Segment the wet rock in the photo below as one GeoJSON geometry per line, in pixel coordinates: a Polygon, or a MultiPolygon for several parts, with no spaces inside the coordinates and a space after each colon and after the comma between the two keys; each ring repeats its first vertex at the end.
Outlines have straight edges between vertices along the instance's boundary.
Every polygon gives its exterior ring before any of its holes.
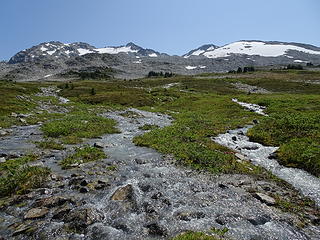
{"type": "Polygon", "coordinates": [[[50,208],[53,207],[60,206],[67,202],[71,202],[73,201],[69,198],[67,198],[59,196],[51,196],[53,197],[44,198],[36,201],[34,205],[36,207],[46,207],[50,208]]]}
{"type": "Polygon", "coordinates": [[[24,219],[34,219],[46,217],[44,216],[49,212],[48,208],[42,207],[40,208],[35,208],[31,209],[25,214],[24,219]]]}
{"type": "Polygon", "coordinates": [[[237,141],[237,137],[235,136],[233,136],[232,139],[233,141],[237,141]]]}
{"type": "Polygon", "coordinates": [[[84,179],[84,177],[82,176],[78,176],[80,177],[72,177],[69,181],[69,186],[74,185],[79,185],[84,179]]]}
{"type": "Polygon", "coordinates": [[[258,120],[254,119],[253,122],[254,124],[258,124],[260,122],[258,120]]]}
{"type": "Polygon", "coordinates": [[[163,194],[160,192],[158,192],[154,194],[151,196],[151,198],[156,200],[162,197],[163,194]]]}
{"type": "Polygon", "coordinates": [[[118,230],[120,230],[124,232],[130,232],[130,230],[125,224],[121,223],[115,223],[111,226],[114,228],[118,230]]]}
{"type": "Polygon", "coordinates": [[[8,132],[4,130],[0,130],[0,136],[4,136],[8,134],[8,132]]]}
{"type": "Polygon", "coordinates": [[[140,189],[144,192],[149,192],[152,188],[150,185],[146,184],[143,184],[139,185],[140,189]]]}
{"type": "Polygon", "coordinates": [[[79,190],[80,193],[86,193],[90,191],[85,187],[81,187],[79,190]]]}
{"type": "Polygon", "coordinates": [[[65,218],[67,214],[71,211],[71,207],[67,205],[65,205],[57,209],[53,212],[53,217],[51,218],[60,220],[64,218],[65,218]]]}
{"type": "Polygon", "coordinates": [[[144,211],[145,212],[149,214],[157,213],[156,209],[149,203],[147,202],[145,202],[142,204],[144,211]]]}
{"type": "MultiPolygon", "coordinates": [[[[15,225],[14,231],[12,235],[14,238],[14,236],[18,236],[18,235],[32,232],[36,230],[32,225],[23,223],[16,226],[15,225]]],[[[2,239],[0,236],[0,240],[2,239]]]]}
{"type": "Polygon", "coordinates": [[[141,165],[146,163],[146,161],[142,159],[138,158],[136,158],[135,161],[137,164],[141,165]]]}
{"type": "Polygon", "coordinates": [[[97,148],[104,148],[106,145],[102,142],[95,142],[93,146],[97,148]]]}
{"type": "Polygon", "coordinates": [[[83,209],[76,209],[71,211],[66,215],[64,219],[63,219],[65,223],[68,223],[67,226],[70,229],[76,230],[77,231],[82,232],[90,225],[96,222],[103,220],[103,216],[101,213],[94,209],[90,208],[87,208],[83,209]]]}
{"type": "Polygon", "coordinates": [[[256,226],[265,224],[266,223],[270,221],[271,219],[271,217],[266,215],[262,215],[264,216],[257,216],[253,218],[249,218],[248,221],[252,224],[256,226]]]}
{"type": "Polygon", "coordinates": [[[133,198],[134,192],[133,188],[131,184],[129,184],[123,187],[118,188],[114,193],[111,198],[111,200],[119,201],[128,200],[132,200],[133,198]]]}
{"type": "Polygon", "coordinates": [[[222,215],[218,215],[215,220],[218,224],[222,225],[226,225],[227,223],[231,223],[239,221],[239,220],[243,218],[238,214],[220,214],[222,215]]]}
{"type": "Polygon", "coordinates": [[[82,180],[80,183],[81,186],[87,186],[88,184],[89,183],[85,180],[82,180]]]}
{"type": "Polygon", "coordinates": [[[255,193],[254,196],[256,198],[262,202],[267,204],[268,205],[275,205],[276,202],[275,199],[265,194],[261,193],[255,193]]]}
{"type": "Polygon", "coordinates": [[[277,154],[278,153],[275,152],[271,153],[268,157],[268,159],[277,159],[277,154]]]}
{"type": "Polygon", "coordinates": [[[193,219],[200,219],[205,217],[205,214],[202,212],[198,212],[182,211],[184,212],[180,212],[176,214],[176,218],[183,221],[191,221],[193,219]]]}
{"type": "Polygon", "coordinates": [[[243,149],[250,150],[256,150],[260,148],[256,145],[252,145],[250,146],[244,146],[243,149]]]}
{"type": "Polygon", "coordinates": [[[219,185],[218,183],[218,187],[223,189],[227,189],[229,187],[221,183],[219,185]]]}
{"type": "Polygon", "coordinates": [[[146,226],[147,230],[148,228],[148,232],[150,235],[159,236],[167,236],[167,230],[162,226],[161,226],[157,223],[153,223],[146,226]]]}
{"type": "Polygon", "coordinates": [[[27,122],[24,118],[20,118],[19,120],[21,123],[26,124],[27,122]]]}
{"type": "Polygon", "coordinates": [[[246,160],[246,157],[243,155],[239,153],[236,153],[235,155],[238,159],[242,161],[246,160]]]}

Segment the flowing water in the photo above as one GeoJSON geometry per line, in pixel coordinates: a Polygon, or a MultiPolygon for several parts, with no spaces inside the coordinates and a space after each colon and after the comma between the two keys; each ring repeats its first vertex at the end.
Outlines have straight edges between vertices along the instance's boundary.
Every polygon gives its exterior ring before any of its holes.
{"type": "MultiPolygon", "coordinates": [[[[263,146],[262,144],[257,143],[250,141],[246,134],[249,129],[253,127],[253,125],[249,125],[242,128],[231,130],[224,134],[221,134],[213,139],[217,143],[227,147],[238,152],[242,154],[249,159],[253,163],[257,165],[261,166],[270,171],[276,176],[286,181],[303,194],[311,198],[320,206],[320,179],[300,169],[295,168],[291,168],[285,167],[281,165],[274,159],[270,156],[276,151],[277,151],[278,147],[263,146]]],[[[265,108],[255,104],[246,103],[240,102],[237,99],[233,99],[233,101],[249,109],[250,110],[262,115],[269,116],[263,112],[265,108]]]]}
{"type": "MultiPolygon", "coordinates": [[[[316,227],[300,229],[292,224],[293,217],[261,202],[235,183],[251,181],[250,176],[228,175],[215,176],[210,174],[202,173],[175,166],[174,159],[170,156],[161,154],[150,148],[135,146],[132,141],[134,137],[147,132],[138,128],[146,124],[154,124],[164,128],[172,123],[170,116],[134,109],[127,111],[107,112],[103,116],[118,121],[119,134],[107,134],[98,139],[92,139],[86,143],[93,144],[98,141],[107,146],[103,149],[108,156],[105,160],[84,164],[72,170],[62,170],[57,163],[65,156],[65,151],[52,151],[48,157],[42,160],[42,165],[50,167],[56,176],[49,184],[47,188],[38,191],[31,196],[27,195],[23,206],[17,206],[13,204],[0,212],[0,235],[8,239],[29,239],[28,235],[17,231],[13,226],[18,222],[22,222],[22,228],[30,225],[36,229],[31,239],[133,239],[167,239],[186,230],[203,231],[214,228],[221,229],[225,227],[229,229],[226,236],[236,239],[279,239],[283,240],[300,239],[319,239],[320,228],[316,227]],[[61,210],[62,206],[49,207],[48,213],[42,218],[27,222],[22,219],[27,210],[35,206],[36,200],[56,196],[72,198],[70,212],[62,217],[54,217],[57,211],[61,210]],[[79,187],[73,184],[78,180],[92,184],[96,181],[108,183],[105,187],[99,190],[79,191],[79,187]],[[77,227],[76,233],[69,231],[71,223],[77,227]],[[116,171],[105,171],[109,166],[116,166],[116,171]],[[90,215],[79,215],[85,210],[90,210],[90,215]],[[77,218],[71,217],[78,213],[77,218]]],[[[237,134],[241,131],[235,130],[227,134],[236,135],[240,143],[247,137],[237,134]]],[[[0,143],[1,147],[6,147],[11,144],[9,139],[0,143]]],[[[265,149],[260,155],[266,156],[275,149],[265,149]]],[[[220,139],[227,139],[225,145],[229,142],[229,135],[220,139]]],[[[256,149],[251,143],[248,154],[252,154],[250,148],[256,149]]],[[[246,128],[241,130],[245,134],[246,128]]]]}

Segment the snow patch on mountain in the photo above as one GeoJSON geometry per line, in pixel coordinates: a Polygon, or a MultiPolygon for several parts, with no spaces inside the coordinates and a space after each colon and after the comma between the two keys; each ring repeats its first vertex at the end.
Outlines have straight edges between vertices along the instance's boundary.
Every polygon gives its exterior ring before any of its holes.
{"type": "Polygon", "coordinates": [[[228,57],[232,54],[258,55],[265,57],[276,57],[284,55],[291,50],[302,52],[310,54],[315,54],[320,55],[320,51],[316,51],[293,45],[281,43],[277,44],[269,44],[264,42],[238,41],[240,42],[235,42],[213,50],[206,51],[203,55],[209,58],[219,58],[228,57]]]}
{"type": "Polygon", "coordinates": [[[123,46],[121,47],[111,47],[101,48],[95,49],[98,53],[102,54],[106,53],[110,54],[127,53],[137,53],[138,51],[139,50],[135,50],[130,47],[132,46],[123,46]]]}

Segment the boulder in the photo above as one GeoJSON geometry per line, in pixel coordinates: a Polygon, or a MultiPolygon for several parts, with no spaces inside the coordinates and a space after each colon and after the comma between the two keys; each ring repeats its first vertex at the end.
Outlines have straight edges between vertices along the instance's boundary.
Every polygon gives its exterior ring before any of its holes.
{"type": "Polygon", "coordinates": [[[48,208],[42,207],[38,208],[33,208],[31,209],[25,214],[24,219],[34,219],[46,217],[44,216],[49,212],[48,208]]]}
{"type": "Polygon", "coordinates": [[[53,213],[53,217],[51,218],[60,220],[64,218],[65,218],[67,214],[71,211],[71,207],[67,205],[64,205],[64,206],[57,208],[53,213]]]}
{"type": "Polygon", "coordinates": [[[71,202],[73,201],[69,198],[67,198],[59,196],[51,196],[53,197],[49,197],[38,200],[35,202],[35,206],[40,207],[53,207],[60,206],[67,202],[71,202]]]}
{"type": "Polygon", "coordinates": [[[131,184],[129,184],[123,187],[118,188],[114,193],[111,198],[111,200],[120,201],[128,200],[132,200],[133,198],[134,192],[133,188],[131,184]]]}
{"type": "Polygon", "coordinates": [[[84,209],[76,209],[69,212],[69,214],[65,215],[64,219],[64,222],[68,223],[68,227],[69,229],[73,229],[80,232],[84,232],[84,231],[88,226],[92,224],[100,221],[103,220],[103,215],[96,210],[91,208],[86,208],[84,209]]]}

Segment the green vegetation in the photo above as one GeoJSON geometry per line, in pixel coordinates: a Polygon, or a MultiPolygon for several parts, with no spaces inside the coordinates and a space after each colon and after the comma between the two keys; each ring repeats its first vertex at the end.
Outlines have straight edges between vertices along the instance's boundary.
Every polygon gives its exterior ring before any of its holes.
{"type": "Polygon", "coordinates": [[[217,238],[217,237],[205,234],[206,233],[196,232],[188,231],[188,232],[181,234],[171,239],[172,240],[221,240],[221,238],[217,238]]]}
{"type": "Polygon", "coordinates": [[[42,187],[46,181],[49,175],[50,170],[46,168],[35,166],[27,166],[28,163],[37,159],[37,157],[33,155],[29,155],[21,158],[7,160],[6,162],[0,164],[0,197],[4,197],[13,194],[22,194],[26,193],[31,189],[42,187]]]}
{"type": "Polygon", "coordinates": [[[158,125],[150,124],[146,124],[144,125],[139,127],[140,130],[144,130],[144,131],[157,129],[160,127],[158,125]]]}
{"type": "MultiPolygon", "coordinates": [[[[210,137],[234,128],[250,123],[254,119],[259,119],[261,123],[250,130],[249,134],[252,139],[263,143],[281,146],[278,153],[281,163],[291,166],[301,167],[317,175],[320,171],[318,162],[319,156],[319,131],[317,119],[319,119],[319,100],[320,86],[306,82],[320,79],[320,72],[315,71],[283,70],[275,70],[271,71],[258,71],[239,74],[204,74],[195,77],[183,76],[177,76],[170,78],[150,78],[128,81],[87,81],[73,82],[73,89],[68,88],[62,91],[62,95],[78,102],[119,109],[130,106],[139,107],[145,110],[162,112],[172,115],[175,119],[172,126],[161,129],[154,129],[142,136],[135,138],[135,144],[152,147],[163,153],[173,154],[179,162],[197,169],[204,169],[214,172],[238,172],[262,174],[261,170],[253,167],[248,163],[238,163],[229,150],[212,142],[210,137]],[[234,96],[241,100],[267,106],[267,111],[270,117],[262,117],[247,111],[231,101],[234,96]],[[266,95],[256,94],[246,95],[240,92],[230,84],[234,82],[240,82],[264,88],[275,93],[266,95]],[[174,88],[166,89],[160,87],[170,83],[178,83],[174,88]],[[89,94],[92,88],[100,90],[94,95],[89,94]],[[299,148],[294,147],[301,141],[299,148]],[[297,154],[298,150],[302,154],[297,154]]],[[[122,115],[126,117],[136,117],[130,111],[122,115]]],[[[150,128],[146,126],[142,129],[150,128]]]]}
{"type": "Polygon", "coordinates": [[[59,143],[52,139],[46,139],[43,141],[39,142],[35,142],[35,144],[40,148],[45,149],[49,149],[62,150],[66,148],[60,143],[59,143]]]}
{"type": "Polygon", "coordinates": [[[304,95],[282,94],[278,95],[246,97],[245,100],[253,102],[267,106],[267,110],[270,116],[261,120],[260,124],[257,125],[248,132],[249,137],[254,141],[260,142],[267,145],[280,146],[280,147],[277,153],[280,163],[290,167],[296,167],[304,169],[313,174],[319,177],[320,175],[320,101],[320,95],[304,95]]]}
{"type": "Polygon", "coordinates": [[[38,84],[32,83],[17,83],[9,81],[0,81],[0,127],[9,127],[12,125],[19,125],[19,119],[10,116],[12,112],[19,113],[26,113],[31,111],[36,105],[28,96],[37,92],[38,92],[38,84]]]}
{"type": "Polygon", "coordinates": [[[229,230],[229,229],[225,227],[221,229],[217,228],[212,228],[211,231],[216,234],[220,236],[224,236],[229,230]]]}
{"type": "Polygon", "coordinates": [[[102,159],[106,157],[105,153],[100,149],[87,145],[75,149],[75,153],[66,158],[60,162],[61,167],[64,169],[72,168],[73,166],[93,161],[96,161],[102,159]]]}
{"type": "Polygon", "coordinates": [[[75,111],[65,115],[65,116],[60,119],[54,120],[50,122],[46,122],[41,128],[45,135],[45,136],[54,138],[63,137],[62,140],[65,143],[74,144],[82,141],[81,138],[92,138],[97,137],[104,134],[111,133],[115,133],[119,132],[115,128],[115,121],[110,119],[105,118],[101,116],[97,116],[93,111],[85,110],[75,111]]]}

